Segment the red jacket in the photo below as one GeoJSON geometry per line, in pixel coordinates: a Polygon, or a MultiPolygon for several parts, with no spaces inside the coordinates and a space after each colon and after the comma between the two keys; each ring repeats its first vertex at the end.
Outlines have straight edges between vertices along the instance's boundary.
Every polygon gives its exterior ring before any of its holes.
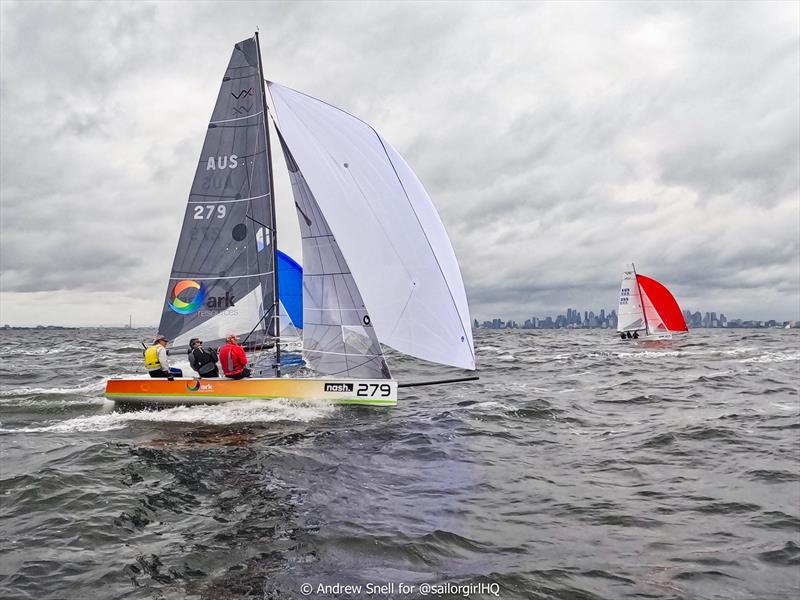
{"type": "Polygon", "coordinates": [[[219,349],[219,358],[225,376],[236,375],[242,372],[246,365],[247,361],[246,354],[243,348],[237,344],[227,343],[219,349]]]}

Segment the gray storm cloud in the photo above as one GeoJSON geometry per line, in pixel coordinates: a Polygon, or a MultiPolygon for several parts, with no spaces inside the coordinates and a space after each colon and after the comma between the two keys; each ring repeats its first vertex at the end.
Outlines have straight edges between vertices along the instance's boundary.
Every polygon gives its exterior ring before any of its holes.
{"type": "MultiPolygon", "coordinates": [[[[565,308],[613,308],[623,265],[633,259],[643,272],[668,284],[684,308],[715,310],[746,318],[800,319],[800,7],[795,3],[610,4],[564,3],[124,3],[2,2],[0,68],[0,196],[2,321],[14,323],[115,323],[134,311],[139,322],[154,323],[158,318],[187,195],[219,81],[233,44],[260,27],[265,66],[269,78],[337,104],[370,122],[407,158],[436,202],[460,260],[473,317],[549,315],[565,308]]],[[[293,255],[300,253],[287,181],[277,180],[281,245],[293,255]]]]}

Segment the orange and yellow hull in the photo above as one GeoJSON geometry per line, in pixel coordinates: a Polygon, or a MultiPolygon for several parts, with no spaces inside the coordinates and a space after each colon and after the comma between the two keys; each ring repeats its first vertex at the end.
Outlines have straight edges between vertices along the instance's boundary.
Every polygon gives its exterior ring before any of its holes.
{"type": "Polygon", "coordinates": [[[306,400],[321,400],[333,403],[374,406],[394,406],[397,402],[397,382],[393,380],[360,380],[317,378],[249,378],[240,380],[191,378],[177,378],[172,380],[149,378],[132,379],[108,379],[104,396],[116,402],[167,405],[215,404],[245,399],[265,400],[279,398],[306,400]]]}

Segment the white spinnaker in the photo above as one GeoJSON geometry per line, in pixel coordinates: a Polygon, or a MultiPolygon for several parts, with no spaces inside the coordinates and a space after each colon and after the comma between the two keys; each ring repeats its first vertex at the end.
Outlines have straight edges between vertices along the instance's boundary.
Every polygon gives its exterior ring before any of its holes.
{"type": "Polygon", "coordinates": [[[333,106],[309,96],[274,83],[269,83],[278,128],[308,183],[345,257],[371,317],[373,326],[380,341],[404,353],[434,362],[470,369],[476,368],[470,318],[462,278],[452,246],[439,216],[428,195],[414,173],[396,151],[368,124],[333,106]]]}
{"type": "Polygon", "coordinates": [[[642,300],[642,304],[646,318],[647,333],[663,333],[669,331],[665,325],[662,318],[653,305],[646,292],[643,289],[641,294],[642,300]]]}
{"type": "Polygon", "coordinates": [[[618,323],[617,332],[640,330],[645,328],[644,321],[644,315],[639,290],[633,269],[624,271],[621,285],[618,312],[618,323]]]}
{"type": "Polygon", "coordinates": [[[188,347],[190,339],[197,337],[206,342],[224,340],[227,335],[232,333],[240,335],[247,335],[259,321],[263,313],[263,295],[261,286],[259,283],[254,289],[242,298],[236,301],[234,306],[224,310],[195,327],[180,334],[171,343],[176,347],[188,347]]]}

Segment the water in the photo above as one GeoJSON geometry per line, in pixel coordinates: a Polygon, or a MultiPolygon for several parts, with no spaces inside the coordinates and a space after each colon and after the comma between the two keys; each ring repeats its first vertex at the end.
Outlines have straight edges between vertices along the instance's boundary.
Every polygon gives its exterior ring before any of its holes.
{"type": "MultiPolygon", "coordinates": [[[[648,347],[622,342],[604,331],[477,332],[480,382],[402,390],[397,409],[375,409],[283,402],[120,412],[102,397],[104,378],[142,370],[136,330],[82,330],[78,331],[12,331],[3,333],[0,402],[1,487],[0,548],[0,597],[50,599],[424,598],[420,585],[497,584],[498,588],[450,588],[450,598],[512,598],[617,599],[621,598],[764,599],[797,597],[800,592],[800,407],[798,399],[800,338],[796,330],[693,331],[687,339],[648,347]],[[361,585],[361,592],[323,587],[336,584],[361,585]],[[393,591],[367,590],[366,584],[393,584],[393,591]],[[312,594],[303,596],[302,583],[313,585],[312,594]]],[[[439,369],[390,353],[395,376],[405,381],[434,375],[439,369]]]]}

